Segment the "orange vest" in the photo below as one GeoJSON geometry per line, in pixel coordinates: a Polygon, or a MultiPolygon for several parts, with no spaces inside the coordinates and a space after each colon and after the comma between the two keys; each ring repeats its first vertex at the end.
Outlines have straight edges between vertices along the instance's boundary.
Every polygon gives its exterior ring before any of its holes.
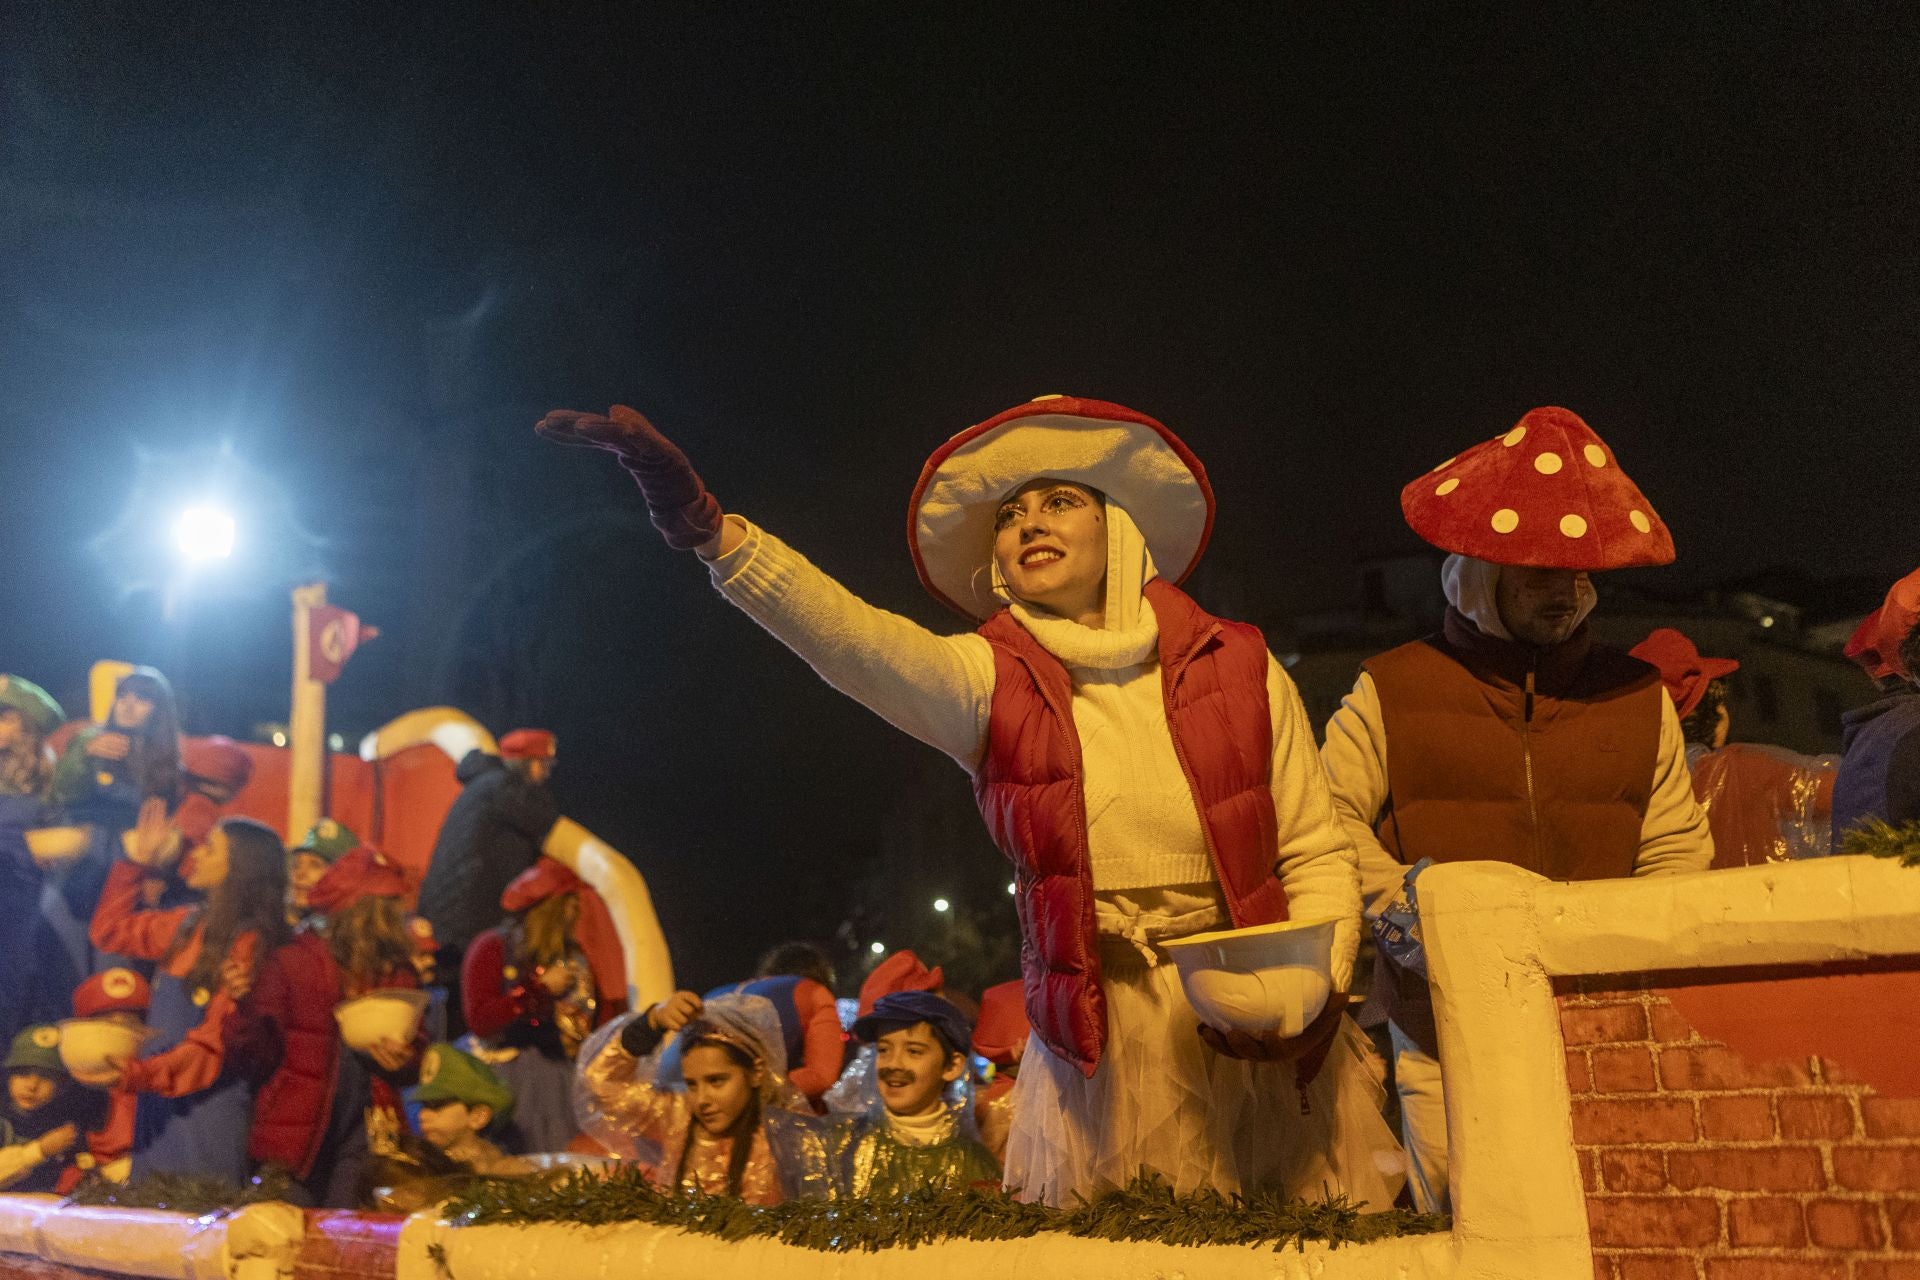
{"type": "MultiPolygon", "coordinates": [[[[1592,643],[1584,625],[1566,642],[1546,651],[1486,636],[1451,608],[1442,634],[1402,646],[1364,662],[1378,693],[1386,739],[1389,798],[1375,825],[1382,845],[1400,861],[1499,860],[1562,881],[1630,876],[1633,872],[1657,762],[1661,722],[1661,686],[1656,669],[1624,653],[1592,643]]],[[[1434,1036],[1424,982],[1381,964],[1376,970],[1376,991],[1397,1026],[1431,1050],[1434,1036]]]]}

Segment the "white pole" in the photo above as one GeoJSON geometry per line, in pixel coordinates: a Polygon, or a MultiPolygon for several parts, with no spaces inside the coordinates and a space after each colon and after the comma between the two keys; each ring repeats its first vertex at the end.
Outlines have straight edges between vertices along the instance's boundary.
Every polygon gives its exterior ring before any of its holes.
{"type": "Polygon", "coordinates": [[[311,675],[309,612],[327,604],[325,583],[314,583],[297,587],[292,591],[294,650],[293,679],[288,732],[290,757],[289,763],[287,840],[296,841],[321,819],[324,801],[326,754],[325,748],[326,686],[311,675]]]}

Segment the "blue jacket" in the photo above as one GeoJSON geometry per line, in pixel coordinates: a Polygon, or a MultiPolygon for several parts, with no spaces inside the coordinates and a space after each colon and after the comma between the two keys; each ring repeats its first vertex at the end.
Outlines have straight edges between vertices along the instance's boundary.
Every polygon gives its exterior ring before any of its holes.
{"type": "Polygon", "coordinates": [[[1843,759],[1835,781],[1832,812],[1834,845],[1837,852],[1843,833],[1866,817],[1879,817],[1896,826],[1920,819],[1920,689],[1908,687],[1843,715],[1843,759]]]}

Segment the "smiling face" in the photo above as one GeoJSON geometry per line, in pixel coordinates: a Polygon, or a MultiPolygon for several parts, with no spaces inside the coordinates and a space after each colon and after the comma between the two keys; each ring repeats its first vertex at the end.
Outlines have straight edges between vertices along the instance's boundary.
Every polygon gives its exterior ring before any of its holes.
{"type": "Polygon", "coordinates": [[[52,1100],[56,1087],[54,1079],[45,1073],[32,1070],[16,1070],[9,1075],[8,1085],[11,1102],[17,1111],[26,1112],[38,1109],[52,1100]]]}
{"type": "Polygon", "coordinates": [[[1041,478],[1023,485],[1002,501],[995,514],[993,556],[1001,578],[1019,600],[1091,627],[1103,623],[1107,561],[1107,527],[1103,501],[1093,490],[1071,482],[1041,478]]]}
{"type": "Polygon", "coordinates": [[[728,1134],[746,1110],[760,1081],[760,1070],[745,1067],[718,1045],[702,1044],[687,1050],[682,1059],[682,1075],[696,1122],[708,1136],[717,1138],[728,1134]]]}
{"type": "Polygon", "coordinates": [[[889,1113],[905,1116],[926,1115],[941,1106],[943,1089],[965,1070],[965,1060],[958,1053],[950,1053],[929,1024],[923,1022],[885,1032],[876,1039],[875,1073],[881,1098],[889,1113]]]}
{"type": "Polygon", "coordinates": [[[1580,616],[1581,597],[1592,590],[1587,572],[1502,565],[1497,578],[1495,597],[1500,619],[1515,639],[1534,647],[1547,648],[1565,641],[1573,632],[1580,616]]]}

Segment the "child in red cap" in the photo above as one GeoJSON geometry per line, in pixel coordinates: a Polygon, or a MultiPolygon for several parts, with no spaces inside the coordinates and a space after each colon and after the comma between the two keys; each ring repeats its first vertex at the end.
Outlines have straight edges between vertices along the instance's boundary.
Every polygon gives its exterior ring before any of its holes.
{"type": "Polygon", "coordinates": [[[592,890],[561,862],[544,857],[508,885],[499,901],[509,920],[473,940],[464,957],[460,987],[470,1051],[499,1074],[520,1101],[501,1138],[510,1151],[557,1152],[566,1151],[578,1132],[570,1098],[575,1059],[586,1036],[620,1010],[602,1004],[601,985],[576,934],[584,911],[601,908],[592,890]]]}
{"type": "MultiPolygon", "coordinates": [[[[107,1087],[105,1120],[85,1135],[83,1146],[62,1173],[56,1190],[65,1195],[90,1173],[110,1182],[125,1182],[130,1172],[138,1094],[123,1081],[107,1087]]],[[[99,1018],[143,1029],[151,998],[150,983],[133,969],[114,967],[92,976],[73,993],[73,1013],[77,1019],[99,1018]]]]}
{"type": "Polygon", "coordinates": [[[258,1165],[272,1164],[287,1171],[313,1204],[336,1208],[362,1207],[370,1189],[363,1184],[377,1157],[395,1156],[404,1124],[400,1092],[415,1080],[426,1037],[386,1040],[363,1053],[346,1048],[333,1012],[339,1004],[377,991],[418,987],[403,901],[410,887],[400,868],[371,845],[361,843],[329,868],[308,894],[313,915],[289,943],[274,952],[235,1027],[236,1058],[258,1084],[247,1154],[258,1165]]]}

